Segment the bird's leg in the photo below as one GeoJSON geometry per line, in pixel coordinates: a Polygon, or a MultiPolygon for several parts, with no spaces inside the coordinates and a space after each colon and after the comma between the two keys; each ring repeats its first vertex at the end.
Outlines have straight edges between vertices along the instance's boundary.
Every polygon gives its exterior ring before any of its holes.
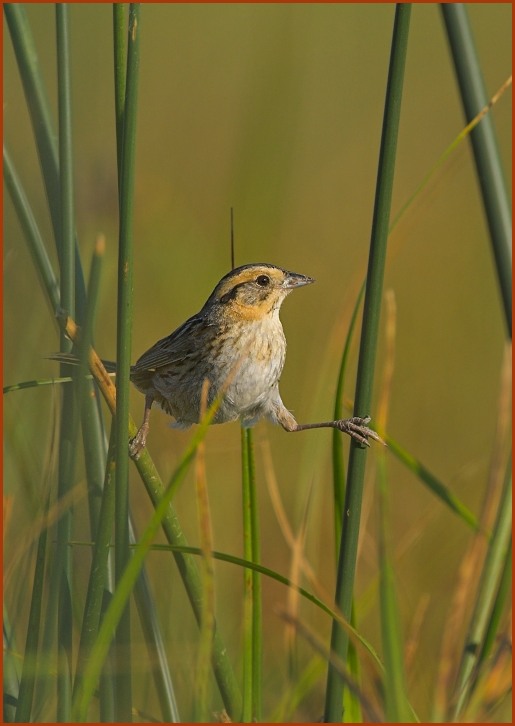
{"type": "Polygon", "coordinates": [[[153,401],[153,397],[150,393],[145,396],[145,404],[143,421],[135,437],[129,442],[129,451],[132,458],[138,459],[142,450],[146,445],[146,441],[149,430],[150,413],[153,401]]]}
{"type": "Polygon", "coordinates": [[[298,424],[293,416],[285,407],[281,407],[276,413],[277,420],[286,431],[291,432],[296,432],[310,429],[323,428],[335,428],[350,435],[355,441],[363,445],[369,446],[368,437],[386,445],[380,436],[366,425],[372,420],[369,416],[365,417],[355,417],[325,422],[305,424],[298,424]]]}

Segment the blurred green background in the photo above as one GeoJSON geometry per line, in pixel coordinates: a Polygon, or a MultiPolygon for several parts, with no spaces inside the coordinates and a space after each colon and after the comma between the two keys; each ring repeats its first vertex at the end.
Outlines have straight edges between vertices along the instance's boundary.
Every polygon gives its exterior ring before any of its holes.
{"type": "MultiPolygon", "coordinates": [[[[283,306],[282,317],[289,348],[281,385],[282,398],[301,423],[331,417],[339,359],[352,308],[366,269],[394,5],[363,4],[143,4],[141,22],[141,66],[136,164],[133,359],[199,309],[230,263],[230,207],[235,211],[236,264],[266,261],[315,277],[318,284],[294,293],[283,306]]],[[[394,291],[397,308],[397,345],[388,432],[439,476],[475,512],[484,493],[497,419],[497,403],[506,332],[471,152],[466,141],[441,169],[404,216],[391,237],[384,289],[394,291]]],[[[107,243],[95,337],[98,353],[111,360],[115,352],[117,236],[117,200],[113,86],[111,5],[72,5],[71,33],[77,234],[87,269],[96,233],[105,232],[107,243]]],[[[471,532],[390,456],[391,511],[400,605],[406,632],[423,598],[430,599],[408,685],[421,717],[429,710],[441,634],[458,566],[471,532]]],[[[412,16],[392,212],[396,213],[465,124],[438,5],[415,5],[412,16]]],[[[262,450],[269,444],[280,490],[292,527],[299,527],[310,491],[306,554],[330,594],[333,590],[331,436],[327,430],[290,436],[265,423],[255,431],[263,537],[263,563],[288,574],[292,556],[275,518],[266,487],[262,450]]],[[[57,328],[40,288],[9,198],[4,207],[4,383],[57,376],[57,365],[44,359],[59,347],[57,328]]],[[[5,494],[13,497],[13,528],[7,529],[6,558],[14,555],[38,511],[57,425],[59,390],[48,387],[11,393],[5,400],[5,494]]],[[[207,439],[208,478],[216,549],[241,554],[239,426],[213,427],[207,439]]],[[[34,143],[9,36],[4,30],[4,134],[54,261],[54,246],[34,143]]],[[[155,553],[148,562],[173,658],[182,656],[175,676],[187,687],[195,657],[195,625],[168,554],[155,553]]],[[[490,97],[511,73],[511,4],[469,4],[468,8],[490,97]]],[[[285,603],[287,589],[264,582],[266,706],[272,709],[283,689],[289,666],[275,605],[285,603]]],[[[240,637],[241,570],[217,565],[218,614],[223,634],[236,654],[240,637]]],[[[54,6],[30,5],[27,9],[54,110],[56,98],[54,6]]],[[[164,414],[154,412],[148,448],[166,482],[190,434],[169,429],[164,414]]],[[[367,591],[377,572],[374,540],[373,483],[368,481],[356,593],[367,591]]],[[[506,93],[492,111],[507,176],[511,180],[511,94],[506,93]]],[[[176,499],[181,522],[193,545],[198,542],[194,488],[185,484],[176,499]]],[[[131,504],[140,529],[150,516],[150,504],[135,475],[131,504]]],[[[365,608],[359,627],[378,648],[378,613],[373,604],[365,608]]],[[[25,561],[10,604],[20,606],[20,640],[25,620],[21,582],[32,566],[25,561]]],[[[329,633],[329,620],[306,605],[302,614],[325,639],[329,633]]],[[[300,719],[320,718],[323,678],[313,701],[297,714],[300,719]]],[[[139,422],[143,409],[143,396],[133,392],[132,413],[139,422]]],[[[357,344],[345,393],[352,398],[357,344]]],[[[86,558],[77,570],[77,588],[84,588],[86,558]]],[[[297,662],[305,663],[310,649],[300,642],[297,662]]],[[[379,351],[378,377],[385,360],[379,351]]],[[[374,450],[367,471],[374,473],[374,450]]]]}

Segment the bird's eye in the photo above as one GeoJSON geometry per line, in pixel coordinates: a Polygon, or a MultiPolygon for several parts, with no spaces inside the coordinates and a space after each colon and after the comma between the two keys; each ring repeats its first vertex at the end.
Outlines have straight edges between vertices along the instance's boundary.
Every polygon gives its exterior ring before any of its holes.
{"type": "Polygon", "coordinates": [[[270,280],[269,276],[265,275],[259,275],[256,280],[257,284],[261,286],[261,287],[265,287],[269,285],[270,281],[270,280]]]}

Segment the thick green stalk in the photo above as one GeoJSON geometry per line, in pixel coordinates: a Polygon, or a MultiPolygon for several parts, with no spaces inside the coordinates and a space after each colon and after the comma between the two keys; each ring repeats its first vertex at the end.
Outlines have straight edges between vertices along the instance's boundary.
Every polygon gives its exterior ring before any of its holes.
{"type": "MultiPolygon", "coordinates": [[[[378,333],[394,171],[411,6],[407,4],[398,4],[396,8],[383,125],[372,229],[363,322],[356,384],[355,415],[364,416],[369,414],[372,397],[372,389],[378,333]]],[[[343,522],[339,556],[335,601],[346,619],[350,621],[359,531],[366,450],[351,442],[343,522]]],[[[334,665],[329,664],[324,719],[330,722],[340,722],[342,717],[343,684],[334,665]]],[[[348,635],[335,620],[332,627],[331,651],[345,663],[347,659],[348,635]]]]}
{"type": "MultiPolygon", "coordinates": [[[[512,228],[510,203],[498,148],[492,114],[484,115],[481,121],[472,131],[470,137],[489,230],[508,332],[511,339],[512,305],[512,255],[511,250],[512,228]]],[[[466,119],[468,123],[488,104],[489,96],[487,95],[465,4],[459,3],[442,3],[441,7],[459,86],[466,119]]]]}
{"type": "MultiPolygon", "coordinates": [[[[115,419],[116,443],[116,487],[115,544],[115,575],[117,586],[130,560],[128,525],[129,510],[128,505],[129,462],[128,447],[129,398],[133,294],[133,196],[135,172],[135,149],[139,56],[139,4],[130,4],[129,20],[126,89],[123,129],[121,172],[119,182],[120,200],[118,269],[117,342],[117,413],[115,419]]],[[[116,645],[117,719],[121,721],[132,721],[130,633],[130,614],[129,603],[127,603],[117,626],[116,645]]]]}

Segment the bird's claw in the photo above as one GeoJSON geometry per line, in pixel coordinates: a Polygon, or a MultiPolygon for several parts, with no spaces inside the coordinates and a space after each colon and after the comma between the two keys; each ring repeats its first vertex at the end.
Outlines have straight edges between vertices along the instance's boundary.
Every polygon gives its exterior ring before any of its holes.
{"type": "Polygon", "coordinates": [[[140,456],[142,451],[146,444],[146,436],[143,436],[140,429],[137,434],[129,442],[129,453],[132,459],[138,460],[140,456]]]}
{"type": "Polygon", "coordinates": [[[338,420],[336,423],[339,430],[350,435],[355,441],[362,445],[370,446],[368,439],[369,437],[386,446],[384,440],[373,430],[366,425],[371,421],[371,416],[361,417],[356,417],[358,416],[347,419],[338,420]]]}

